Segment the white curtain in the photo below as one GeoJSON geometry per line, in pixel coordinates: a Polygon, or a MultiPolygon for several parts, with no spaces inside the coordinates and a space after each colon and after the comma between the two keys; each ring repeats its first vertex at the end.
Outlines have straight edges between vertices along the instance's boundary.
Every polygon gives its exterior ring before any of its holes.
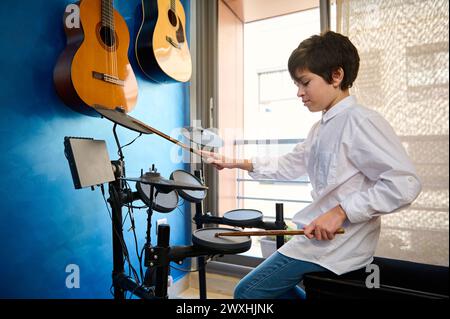
{"type": "Polygon", "coordinates": [[[449,0],[337,0],[337,31],[347,35],[359,50],[361,61],[359,74],[352,91],[361,103],[380,112],[391,124],[403,142],[405,147],[415,164],[423,184],[423,190],[416,201],[408,208],[399,212],[382,217],[382,232],[376,255],[391,258],[448,266],[449,260],[449,83],[449,0]]]}

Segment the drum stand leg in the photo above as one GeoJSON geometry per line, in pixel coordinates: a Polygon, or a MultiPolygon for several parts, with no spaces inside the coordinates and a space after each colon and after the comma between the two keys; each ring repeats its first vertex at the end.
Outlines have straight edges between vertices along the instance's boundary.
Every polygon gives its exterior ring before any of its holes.
{"type": "MultiPolygon", "coordinates": [[[[197,262],[199,281],[199,298],[202,299],[207,299],[206,282],[206,267],[205,258],[204,256],[200,256],[198,257],[197,258],[197,262]]],[[[197,227],[197,229],[198,229],[203,227],[197,227]]]]}
{"type": "Polygon", "coordinates": [[[116,277],[124,273],[124,256],[122,244],[123,240],[122,215],[122,208],[120,202],[119,196],[120,184],[123,181],[117,180],[116,181],[109,183],[109,189],[110,197],[108,200],[111,206],[112,210],[112,228],[113,250],[113,274],[112,272],[113,279],[114,295],[114,299],[119,300],[125,299],[125,291],[121,287],[119,283],[115,279],[116,277]]]}
{"type": "MultiPolygon", "coordinates": [[[[146,241],[144,245],[144,251],[146,260],[148,260],[148,254],[150,249],[152,248],[151,243],[151,221],[153,212],[152,207],[150,204],[147,210],[147,224],[146,237],[146,241]]],[[[144,286],[149,287],[154,286],[155,282],[153,274],[154,274],[153,269],[147,267],[143,281],[144,282],[144,286]]],[[[152,198],[154,190],[154,186],[150,186],[150,195],[151,195],[150,199],[151,203],[153,203],[152,198]]]]}
{"type": "Polygon", "coordinates": [[[170,262],[168,255],[169,248],[170,230],[170,226],[162,224],[158,226],[158,239],[157,246],[161,254],[159,257],[160,266],[156,267],[156,275],[155,296],[156,298],[167,299],[168,297],[167,291],[168,287],[169,264],[170,262]]]}
{"type": "MultiPolygon", "coordinates": [[[[284,208],[283,203],[276,203],[276,221],[275,223],[280,226],[280,229],[284,229],[284,224],[285,226],[284,219],[284,208]]],[[[276,246],[278,250],[284,243],[284,236],[276,236],[276,246]]]]}
{"type": "MultiPolygon", "coordinates": [[[[204,256],[198,256],[197,259],[197,264],[199,280],[199,299],[207,299],[206,280],[206,265],[204,256]]],[[[203,228],[203,223],[201,222],[201,218],[203,214],[202,202],[196,204],[196,229],[203,228]]],[[[202,170],[195,170],[195,176],[199,178],[203,183],[203,177],[202,170]]]]}
{"type": "MultiPolygon", "coordinates": [[[[147,227],[145,249],[145,264],[147,268],[146,275],[149,270],[149,267],[156,267],[155,274],[155,298],[165,299],[169,298],[167,292],[168,287],[169,263],[168,255],[170,234],[170,225],[159,225],[157,231],[157,246],[152,248],[151,241],[151,222],[153,211],[153,201],[155,188],[152,184],[150,188],[150,204],[147,211],[147,227]]],[[[145,277],[144,284],[145,286],[149,286],[153,285],[153,279],[151,275],[145,277]]]]}

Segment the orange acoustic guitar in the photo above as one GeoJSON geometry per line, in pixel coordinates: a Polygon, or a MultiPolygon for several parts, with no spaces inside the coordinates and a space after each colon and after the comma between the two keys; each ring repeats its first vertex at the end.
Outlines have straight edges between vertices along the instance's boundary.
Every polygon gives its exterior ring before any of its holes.
{"type": "Polygon", "coordinates": [[[82,113],[94,116],[99,114],[91,108],[97,105],[107,109],[121,108],[126,112],[132,111],[136,103],[138,92],[137,82],[128,58],[128,52],[130,37],[127,26],[123,18],[113,7],[113,0],[81,0],[79,4],[79,10],[80,24],[78,28],[69,27],[66,22],[69,12],[64,15],[64,27],[67,37],[67,46],[60,56],[55,67],[53,76],[57,93],[67,105],[82,113]]]}
{"type": "Polygon", "coordinates": [[[135,46],[136,57],[139,65],[145,75],[154,81],[163,83],[176,81],[183,82],[187,82],[191,78],[192,68],[191,57],[186,37],[185,26],[185,13],[182,5],[179,0],[142,0],[142,23],[137,36],[135,46]]]}

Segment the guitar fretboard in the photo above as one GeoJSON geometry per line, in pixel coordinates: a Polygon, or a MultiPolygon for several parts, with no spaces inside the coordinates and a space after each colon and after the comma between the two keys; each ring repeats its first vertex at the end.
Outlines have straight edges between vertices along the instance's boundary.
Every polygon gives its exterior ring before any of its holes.
{"type": "Polygon", "coordinates": [[[171,9],[175,14],[176,5],[175,4],[175,0],[171,0],[170,5],[171,9]]]}
{"type": "Polygon", "coordinates": [[[108,27],[112,30],[114,30],[114,17],[113,0],[102,0],[101,8],[102,16],[102,26],[108,27]]]}

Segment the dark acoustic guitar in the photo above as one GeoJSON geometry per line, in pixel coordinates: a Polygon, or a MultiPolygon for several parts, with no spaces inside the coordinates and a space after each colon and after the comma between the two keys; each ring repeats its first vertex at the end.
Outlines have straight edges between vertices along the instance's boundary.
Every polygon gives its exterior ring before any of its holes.
{"type": "Polygon", "coordinates": [[[128,52],[130,37],[127,26],[123,18],[113,7],[113,0],[81,0],[79,4],[80,24],[79,28],[69,28],[66,23],[67,12],[64,17],[64,27],[67,37],[67,46],[60,56],[55,67],[53,76],[57,93],[65,103],[80,112],[93,116],[97,114],[91,107],[98,106],[108,109],[115,109],[120,108],[126,112],[132,111],[137,101],[138,89],[136,78],[128,59],[128,52]]]}
{"type": "Polygon", "coordinates": [[[182,5],[179,0],[142,0],[142,23],[137,36],[135,45],[135,49],[137,61],[144,74],[154,81],[163,83],[176,81],[183,82],[189,81],[192,71],[192,66],[191,57],[186,37],[185,26],[185,13],[182,5]]]}

